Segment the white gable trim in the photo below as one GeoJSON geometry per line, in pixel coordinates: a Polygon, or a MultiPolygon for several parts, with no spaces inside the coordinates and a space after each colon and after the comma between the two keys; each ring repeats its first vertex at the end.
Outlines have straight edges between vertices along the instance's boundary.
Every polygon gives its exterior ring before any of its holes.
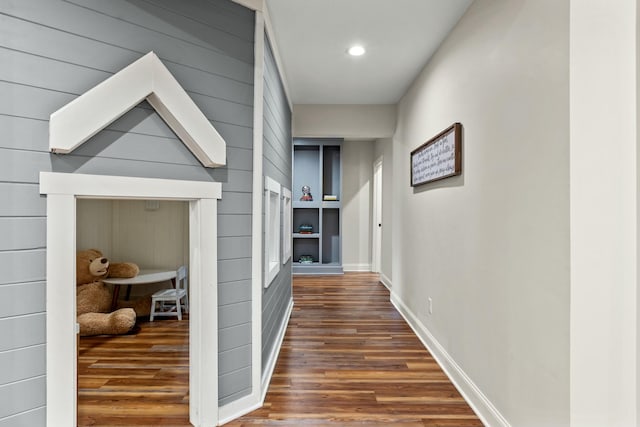
{"type": "Polygon", "coordinates": [[[161,117],[205,167],[218,167],[226,164],[226,143],[214,127],[160,60],[155,53],[150,52],[144,56],[50,115],[50,152],[65,154],[69,153],[144,100],[148,101],[161,117]]]}

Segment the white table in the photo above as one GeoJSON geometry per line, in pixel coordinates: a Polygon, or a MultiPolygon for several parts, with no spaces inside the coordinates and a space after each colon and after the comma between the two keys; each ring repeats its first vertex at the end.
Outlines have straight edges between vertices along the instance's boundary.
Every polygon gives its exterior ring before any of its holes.
{"type": "Polygon", "coordinates": [[[174,287],[175,287],[176,270],[141,270],[137,276],[130,278],[113,278],[101,279],[105,283],[114,285],[114,288],[112,302],[112,312],[116,307],[121,285],[128,285],[126,299],[128,300],[130,295],[131,285],[137,285],[155,283],[171,280],[174,287]]]}

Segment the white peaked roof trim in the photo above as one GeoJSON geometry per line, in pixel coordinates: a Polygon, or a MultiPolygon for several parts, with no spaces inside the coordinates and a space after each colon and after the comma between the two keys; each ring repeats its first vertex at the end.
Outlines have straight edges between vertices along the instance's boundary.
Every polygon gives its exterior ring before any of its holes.
{"type": "Polygon", "coordinates": [[[205,167],[218,167],[226,164],[226,143],[214,127],[156,55],[152,51],[50,115],[49,140],[51,152],[64,154],[69,153],[146,99],[169,126],[205,167]]]}

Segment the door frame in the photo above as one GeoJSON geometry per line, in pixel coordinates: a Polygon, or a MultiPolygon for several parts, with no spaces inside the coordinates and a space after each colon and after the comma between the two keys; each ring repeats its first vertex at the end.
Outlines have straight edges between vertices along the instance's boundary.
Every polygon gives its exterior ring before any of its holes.
{"type": "Polygon", "coordinates": [[[382,182],[383,156],[381,156],[373,162],[373,182],[372,213],[372,247],[371,272],[380,273],[381,269],[382,234],[382,182]]]}
{"type": "Polygon", "coordinates": [[[189,201],[190,287],[189,364],[190,422],[196,426],[215,426],[218,422],[218,334],[217,307],[217,200],[221,198],[221,183],[208,182],[40,172],[40,193],[47,195],[46,301],[46,384],[47,426],[75,426],[77,421],[77,336],[75,279],[76,251],[76,202],[78,198],[102,199],[159,200],[189,201]]]}

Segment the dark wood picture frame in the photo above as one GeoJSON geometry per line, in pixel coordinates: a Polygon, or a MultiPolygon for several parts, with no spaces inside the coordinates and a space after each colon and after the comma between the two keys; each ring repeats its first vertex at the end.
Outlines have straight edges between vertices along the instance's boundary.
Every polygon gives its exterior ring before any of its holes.
{"type": "Polygon", "coordinates": [[[411,152],[410,157],[410,168],[411,172],[410,181],[410,185],[414,187],[461,174],[462,170],[462,127],[461,123],[455,123],[447,128],[411,152]]]}

